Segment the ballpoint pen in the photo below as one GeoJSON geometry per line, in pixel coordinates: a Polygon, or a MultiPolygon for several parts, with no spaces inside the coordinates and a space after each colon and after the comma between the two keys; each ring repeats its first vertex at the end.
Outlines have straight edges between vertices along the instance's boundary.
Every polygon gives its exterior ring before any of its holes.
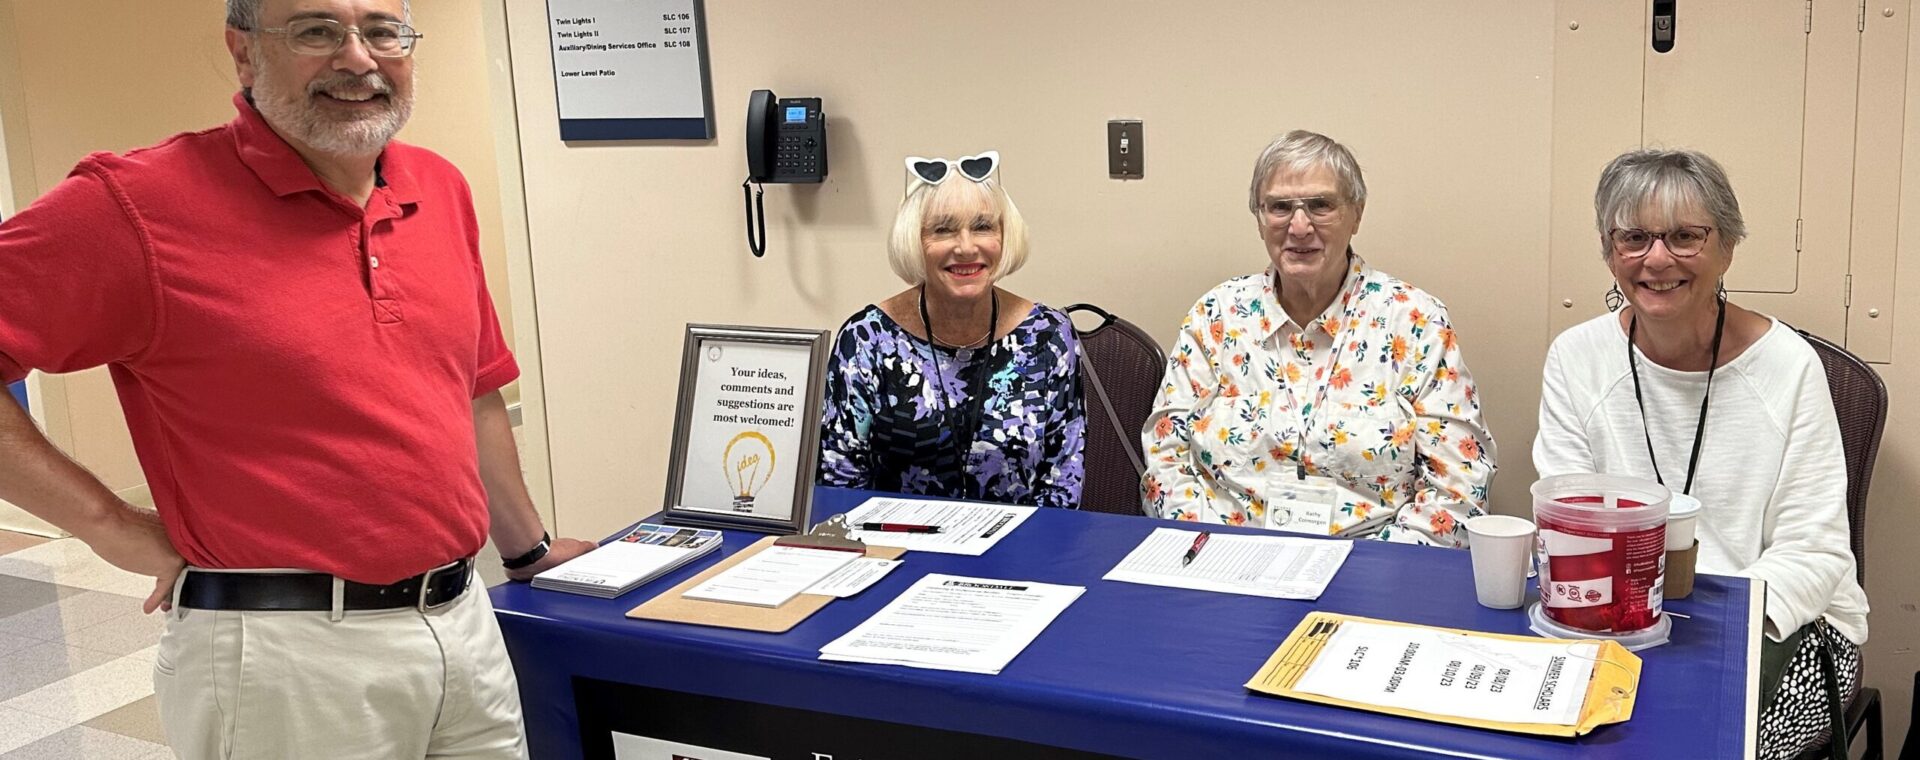
{"type": "Polygon", "coordinates": [[[941,532],[941,527],[934,525],[924,525],[878,522],[864,522],[859,525],[859,529],[869,531],[919,533],[925,533],[932,534],[941,532]]]}
{"type": "Polygon", "coordinates": [[[1188,566],[1198,555],[1201,550],[1209,540],[1210,533],[1204,531],[1199,533],[1191,546],[1184,555],[1182,559],[1182,567],[1188,566]]]}

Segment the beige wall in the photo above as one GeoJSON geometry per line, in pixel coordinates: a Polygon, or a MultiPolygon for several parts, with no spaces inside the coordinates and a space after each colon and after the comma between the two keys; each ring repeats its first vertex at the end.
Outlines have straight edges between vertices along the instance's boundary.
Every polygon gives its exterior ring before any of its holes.
{"type": "MultiPolygon", "coordinates": [[[[0,0],[0,113],[6,117],[7,148],[15,201],[22,207],[59,182],[79,159],[94,151],[121,151],[154,143],[174,133],[225,123],[235,115],[229,98],[238,88],[223,40],[223,5],[211,0],[92,0],[82,3],[0,0]]],[[[490,121],[489,62],[479,0],[434,0],[415,4],[416,24],[431,32],[419,51],[420,91],[414,120],[400,137],[437,150],[461,167],[473,188],[490,285],[511,345],[513,338],[500,209],[500,185],[490,121]]],[[[112,488],[123,491],[143,482],[107,372],[103,369],[46,379],[48,433],[112,488]]]]}
{"type": "MultiPolygon", "coordinates": [[[[541,3],[508,3],[558,523],[568,533],[598,536],[660,506],[683,323],[696,321],[833,328],[855,310],[901,288],[883,264],[884,237],[901,189],[900,156],[1002,151],[1006,183],[1032,226],[1034,259],[1006,285],[1055,306],[1089,300],[1121,313],[1170,343],[1182,313],[1211,285],[1265,263],[1243,195],[1253,157],[1270,136],[1297,126],[1324,131],[1351,145],[1368,172],[1371,200],[1355,247],[1373,263],[1448,301],[1502,453],[1493,506],[1501,512],[1525,512],[1540,365],[1555,325],[1595,311],[1606,276],[1582,227],[1599,164],[1637,141],[1637,127],[1616,147],[1585,120],[1607,118],[1607,103],[1555,88],[1615,54],[1638,59],[1639,31],[1626,33],[1623,50],[1575,49],[1564,36],[1572,20],[1642,24],[1632,5],[1592,0],[1460,4],[1215,2],[1202,11],[1140,1],[829,4],[734,0],[706,3],[716,141],[567,145],[558,141],[547,25],[541,3]],[[746,253],[739,195],[744,104],[750,89],[826,98],[833,175],[822,187],[768,186],[771,249],[763,261],[746,253]],[[1146,180],[1120,183],[1104,176],[1104,122],[1114,117],[1145,120],[1146,180]]],[[[1876,484],[1870,682],[1888,692],[1892,742],[1900,739],[1920,617],[1914,611],[1920,515],[1897,506],[1920,474],[1920,389],[1895,381],[1893,417],[1876,484]]],[[[1820,291],[1750,300],[1837,331],[1835,259],[1784,264],[1820,291]]],[[[1847,214],[1825,195],[1811,203],[1822,250],[1845,250],[1847,214]]],[[[1824,50],[1848,49],[1836,16],[1822,19],[1809,77],[1825,83],[1838,65],[1824,50]]],[[[1909,190],[1900,209],[1905,240],[1920,234],[1920,205],[1909,190]]],[[[1819,193],[1847,172],[1842,164],[1808,171],[1809,192],[1819,193]]],[[[1808,134],[1852,134],[1852,125],[1821,113],[1808,134]]],[[[1920,156],[1920,117],[1908,107],[1905,154],[1920,156]]],[[[1907,268],[1899,292],[1920,298],[1920,275],[1907,268]]],[[[1614,79],[1635,87],[1642,79],[1635,60],[1614,79]]],[[[1903,187],[1920,190],[1920,170],[1909,165],[1903,187]]]]}
{"type": "Polygon", "coordinates": [[[1920,663],[1920,509],[1915,508],[1914,493],[1920,485],[1920,383],[1914,379],[1920,372],[1920,352],[1913,336],[1920,327],[1920,268],[1910,251],[1920,246],[1920,23],[1912,23],[1907,49],[1904,130],[1901,137],[1898,245],[1907,263],[1885,279],[1893,281],[1893,313],[1906,315],[1888,328],[1893,336],[1891,363],[1876,367],[1889,388],[1890,413],[1870,493],[1867,547],[1869,575],[1866,589],[1873,609],[1869,621],[1873,634],[1865,649],[1870,685],[1880,688],[1887,699],[1888,739],[1893,747],[1913,728],[1907,725],[1913,697],[1912,678],[1920,663]]]}
{"type": "Polygon", "coordinates": [[[1006,286],[1057,307],[1084,300],[1107,306],[1169,341],[1195,298],[1222,280],[1266,264],[1245,195],[1253,157],[1272,135],[1296,126],[1323,130],[1351,144],[1368,171],[1372,199],[1355,246],[1375,265],[1422,285],[1450,303],[1503,451],[1513,454],[1496,487],[1510,503],[1532,478],[1525,458],[1547,332],[1534,297],[1479,298],[1490,282],[1512,294],[1539,293],[1546,285],[1547,199],[1548,168],[1551,67],[1550,6],[1517,1],[1480,15],[1415,3],[1297,13],[1272,2],[1230,2],[1191,19],[1162,4],[1093,2],[964,4],[719,2],[706,4],[718,141],[568,146],[559,142],[543,6],[509,3],[558,515],[563,530],[599,535],[659,506],[683,324],[694,321],[834,328],[853,311],[902,288],[884,264],[884,237],[900,195],[902,156],[1002,151],[1006,183],[1033,230],[1033,257],[1006,286]],[[759,87],[826,98],[833,176],[822,186],[767,186],[770,252],[758,261],[746,251],[740,193],[744,101],[759,87]],[[1122,183],[1106,178],[1104,135],[1110,117],[1145,120],[1146,180],[1122,183]],[[1497,186],[1488,192],[1487,155],[1498,155],[1497,186]],[[1470,42],[1491,34],[1505,45],[1470,42]]]}

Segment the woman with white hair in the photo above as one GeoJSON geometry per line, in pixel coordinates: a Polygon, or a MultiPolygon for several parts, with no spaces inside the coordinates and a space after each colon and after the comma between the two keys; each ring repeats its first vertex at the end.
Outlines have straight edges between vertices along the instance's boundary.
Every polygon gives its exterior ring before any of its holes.
{"type": "Polygon", "coordinates": [[[889,241],[889,264],[911,287],[850,317],[837,334],[827,382],[818,483],[825,485],[1053,507],[1077,508],[1082,490],[1084,415],[1077,362],[1078,342],[1067,315],[999,288],[997,282],[1020,268],[1027,257],[1026,224],[1000,184],[997,151],[958,160],[907,158],[907,186],[889,241]]]}
{"type": "Polygon", "coordinates": [[[1229,280],[1205,294],[1187,315],[1142,437],[1149,465],[1142,486],[1146,513],[1168,518],[1447,546],[1465,546],[1464,519],[1483,512],[1495,467],[1493,445],[1444,305],[1425,292],[1372,268],[1351,249],[1367,200],[1360,168],[1347,148],[1320,134],[1296,130],[1270,143],[1255,164],[1248,201],[1270,262],[1265,271],[1229,280]]]}
{"type": "Polygon", "coordinates": [[[1867,598],[1856,580],[1845,506],[1847,479],[1840,431],[1821,360],[1810,345],[1782,322],[1730,303],[1720,284],[1746,231],[1738,203],[1722,166],[1694,150],[1639,150],[1620,155],[1603,170],[1595,197],[1598,243],[1615,283],[1608,293],[1610,313],[1570,328],[1555,339],[1546,360],[1534,458],[1540,476],[1585,472],[1629,475],[1654,480],[1699,500],[1697,569],[1702,572],[1758,578],[1767,582],[1759,745],[1762,758],[1796,756],[1829,726],[1828,716],[1859,688],[1860,647],[1867,640],[1867,598]],[[1836,677],[1824,677],[1826,659],[1836,677]]]}

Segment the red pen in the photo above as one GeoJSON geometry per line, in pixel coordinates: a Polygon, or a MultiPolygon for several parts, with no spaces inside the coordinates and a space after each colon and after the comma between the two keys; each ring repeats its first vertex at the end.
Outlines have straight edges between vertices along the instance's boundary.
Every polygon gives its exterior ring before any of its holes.
{"type": "Polygon", "coordinates": [[[924,533],[932,534],[941,532],[940,526],[876,522],[866,522],[859,525],[861,530],[889,532],[924,533]]]}
{"type": "Polygon", "coordinates": [[[1182,562],[1183,567],[1189,565],[1198,555],[1201,550],[1208,541],[1211,533],[1203,531],[1199,533],[1192,545],[1183,557],[1182,562]]]}

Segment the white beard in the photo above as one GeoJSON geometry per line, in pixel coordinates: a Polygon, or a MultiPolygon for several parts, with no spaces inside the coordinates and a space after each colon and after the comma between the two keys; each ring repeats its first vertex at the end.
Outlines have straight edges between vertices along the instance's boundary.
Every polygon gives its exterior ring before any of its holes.
{"type": "Polygon", "coordinates": [[[360,77],[339,72],[310,82],[303,93],[278,92],[272,64],[256,50],[249,56],[257,74],[252,90],[253,102],[267,122],[285,134],[320,152],[333,155],[366,155],[379,153],[410,118],[413,102],[412,92],[400,95],[389,79],[377,71],[360,77]],[[325,111],[314,100],[317,94],[335,87],[345,87],[378,92],[387,96],[385,108],[356,116],[338,117],[325,111]]]}

